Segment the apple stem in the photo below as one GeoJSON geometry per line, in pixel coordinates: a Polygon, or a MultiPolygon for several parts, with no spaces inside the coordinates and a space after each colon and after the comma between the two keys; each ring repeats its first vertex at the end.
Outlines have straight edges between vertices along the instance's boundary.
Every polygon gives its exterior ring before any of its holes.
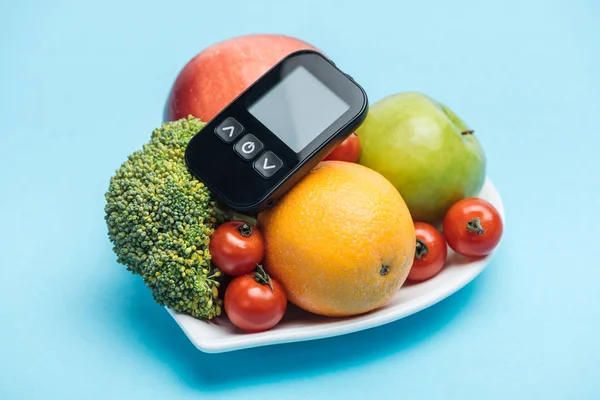
{"type": "Polygon", "coordinates": [[[429,251],[428,247],[425,242],[418,238],[416,240],[416,245],[415,258],[419,260],[420,260],[426,255],[430,252],[429,251]]]}
{"type": "Polygon", "coordinates": [[[470,129],[468,130],[462,131],[461,134],[464,135],[472,135],[474,132],[475,131],[470,129]]]}
{"type": "Polygon", "coordinates": [[[253,232],[252,226],[246,222],[238,227],[238,230],[242,236],[247,237],[251,236],[253,232]]]}
{"type": "Polygon", "coordinates": [[[481,235],[485,233],[485,231],[482,226],[479,217],[476,217],[476,218],[468,222],[467,222],[466,226],[468,231],[472,233],[473,232],[478,233],[476,234],[481,235]]]}

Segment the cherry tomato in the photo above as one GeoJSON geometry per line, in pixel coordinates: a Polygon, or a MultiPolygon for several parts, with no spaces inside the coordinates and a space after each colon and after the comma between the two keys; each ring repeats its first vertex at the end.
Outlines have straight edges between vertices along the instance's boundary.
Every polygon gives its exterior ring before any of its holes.
{"type": "Polygon", "coordinates": [[[324,160],[337,160],[351,162],[357,162],[359,158],[360,154],[360,142],[358,136],[354,133],[353,133],[348,137],[329,154],[324,160]]]}
{"type": "Polygon", "coordinates": [[[497,209],[487,201],[477,198],[468,198],[459,201],[450,208],[445,217],[443,223],[443,231],[449,246],[457,253],[470,257],[478,257],[487,255],[496,247],[500,240],[503,232],[503,222],[497,209]]]}
{"type": "Polygon", "coordinates": [[[416,282],[427,280],[438,274],[444,266],[447,256],[447,246],[446,241],[442,234],[433,226],[429,224],[421,222],[415,222],[416,248],[413,264],[408,276],[409,280],[416,282]]]}
{"type": "Polygon", "coordinates": [[[264,238],[260,231],[252,225],[243,221],[228,221],[219,226],[213,233],[210,239],[209,250],[214,264],[218,268],[225,274],[233,276],[240,276],[251,272],[263,259],[265,252],[264,238]]]}
{"type": "Polygon", "coordinates": [[[261,332],[272,328],[281,320],[285,313],[287,306],[287,296],[282,286],[265,272],[259,264],[255,273],[236,277],[229,284],[225,293],[224,304],[225,312],[232,323],[245,332],[261,332]]]}

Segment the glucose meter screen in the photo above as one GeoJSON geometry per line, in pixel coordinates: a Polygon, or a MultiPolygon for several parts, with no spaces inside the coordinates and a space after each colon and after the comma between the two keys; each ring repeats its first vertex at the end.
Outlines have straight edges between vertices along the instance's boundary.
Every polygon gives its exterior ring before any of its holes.
{"type": "Polygon", "coordinates": [[[299,66],[257,101],[249,107],[249,112],[275,134],[295,152],[299,152],[350,108],[347,104],[303,67],[299,66]]]}

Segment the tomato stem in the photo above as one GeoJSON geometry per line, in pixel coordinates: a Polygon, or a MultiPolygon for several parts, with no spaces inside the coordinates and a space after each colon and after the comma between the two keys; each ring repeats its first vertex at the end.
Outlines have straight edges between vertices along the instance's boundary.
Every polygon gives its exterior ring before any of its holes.
{"type": "Polygon", "coordinates": [[[258,264],[260,265],[257,265],[257,269],[254,275],[254,278],[258,283],[263,284],[268,284],[273,292],[275,291],[274,288],[272,281],[269,275],[267,274],[262,265],[258,264]]]}
{"type": "Polygon", "coordinates": [[[387,275],[389,272],[389,267],[385,265],[382,265],[380,271],[380,275],[383,276],[387,275]]]}
{"type": "Polygon", "coordinates": [[[238,230],[242,236],[247,237],[251,236],[253,232],[252,226],[246,222],[238,227],[238,230]]]}
{"type": "Polygon", "coordinates": [[[464,135],[472,135],[474,132],[475,131],[470,129],[468,130],[462,131],[461,134],[464,135]]]}
{"type": "Polygon", "coordinates": [[[429,249],[425,242],[417,237],[416,241],[416,245],[415,256],[416,259],[420,260],[429,253],[429,249]]]}
{"type": "Polygon", "coordinates": [[[467,222],[466,226],[468,231],[478,233],[476,234],[481,235],[485,233],[485,231],[482,226],[479,217],[477,217],[472,220],[468,222],[467,222]]]}

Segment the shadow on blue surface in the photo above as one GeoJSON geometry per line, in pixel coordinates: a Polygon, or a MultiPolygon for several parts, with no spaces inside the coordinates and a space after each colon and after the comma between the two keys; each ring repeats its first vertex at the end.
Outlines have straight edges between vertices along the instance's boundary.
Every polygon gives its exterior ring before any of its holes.
{"type": "Polygon", "coordinates": [[[476,297],[481,295],[488,271],[497,261],[493,260],[481,276],[461,290],[445,300],[425,310],[406,318],[384,326],[347,335],[313,341],[270,346],[218,354],[208,354],[198,351],[188,340],[165,310],[155,304],[139,278],[124,274],[117,274],[123,279],[121,293],[127,293],[127,307],[109,311],[117,331],[127,325],[135,331],[134,336],[124,335],[129,348],[141,347],[163,365],[167,365],[180,381],[195,389],[205,391],[229,390],[237,386],[245,386],[292,378],[296,375],[307,377],[323,374],[373,362],[414,348],[435,335],[443,333],[444,326],[453,322],[476,297]]]}

